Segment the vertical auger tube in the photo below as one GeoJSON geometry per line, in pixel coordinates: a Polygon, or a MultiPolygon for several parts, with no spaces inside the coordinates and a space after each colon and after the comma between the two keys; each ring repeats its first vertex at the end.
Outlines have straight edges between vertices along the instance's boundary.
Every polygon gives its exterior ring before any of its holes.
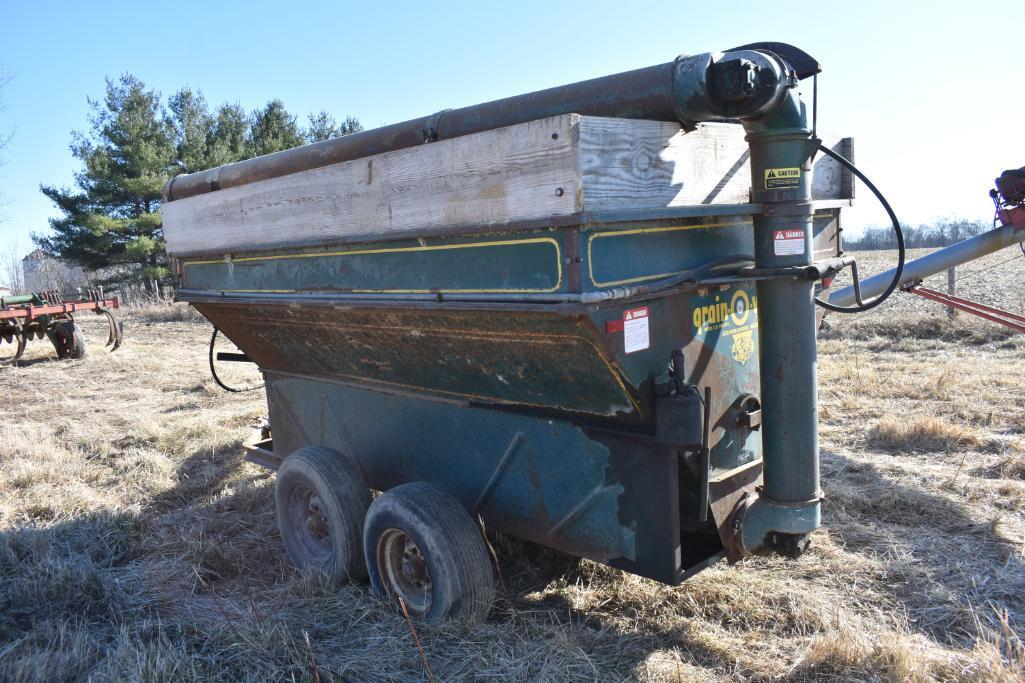
{"type": "MultiPolygon", "coordinates": [[[[812,282],[798,278],[765,280],[758,283],[758,314],[763,422],[763,486],[758,494],[743,501],[736,512],[742,549],[747,554],[779,553],[794,557],[807,549],[809,533],[820,525],[820,504],[816,377],[815,311],[812,282]]],[[[814,149],[805,111],[795,90],[791,90],[785,102],[767,117],[745,121],[751,153],[753,199],[767,208],[754,219],[756,266],[762,268],[811,265],[813,259],[811,185],[811,159],[814,149]]]]}

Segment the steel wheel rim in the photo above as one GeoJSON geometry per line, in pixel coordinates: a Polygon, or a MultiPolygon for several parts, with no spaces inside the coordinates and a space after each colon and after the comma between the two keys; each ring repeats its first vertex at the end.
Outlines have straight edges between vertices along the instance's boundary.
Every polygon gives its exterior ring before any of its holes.
{"type": "Polygon", "coordinates": [[[423,554],[413,539],[402,530],[391,528],[382,533],[377,543],[377,564],[380,569],[382,581],[388,593],[402,600],[409,612],[422,618],[430,609],[433,599],[433,587],[429,567],[423,554]]]}
{"type": "Polygon", "coordinates": [[[323,513],[321,500],[311,488],[300,484],[293,487],[288,496],[287,515],[290,531],[304,553],[316,563],[323,565],[330,561],[333,545],[327,520],[323,513]]]}

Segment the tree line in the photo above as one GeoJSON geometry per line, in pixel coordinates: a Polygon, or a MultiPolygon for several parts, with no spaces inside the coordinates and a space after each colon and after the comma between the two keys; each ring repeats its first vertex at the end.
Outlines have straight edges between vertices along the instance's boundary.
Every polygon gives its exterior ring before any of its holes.
{"type": "MultiPolygon", "coordinates": [[[[992,228],[992,224],[982,221],[946,218],[931,224],[923,224],[916,226],[902,225],[906,248],[927,248],[944,247],[980,234],[992,228]]],[[[849,237],[845,235],[843,239],[843,247],[847,250],[884,250],[897,248],[896,236],[891,226],[867,228],[860,237],[849,237]]]]}
{"type": "Polygon", "coordinates": [[[132,75],[126,74],[117,79],[107,79],[105,96],[100,100],[91,100],[87,131],[72,133],[71,153],[81,164],[71,188],[41,185],[41,192],[55,204],[62,216],[49,219],[50,233],[31,235],[36,245],[54,257],[70,260],[90,270],[103,272],[106,281],[165,282],[169,280],[159,208],[162,188],[171,177],[361,131],[360,121],[348,115],[339,122],[325,111],[309,115],[304,125],[276,98],[263,107],[247,112],[238,104],[224,103],[211,110],[202,93],[185,86],[166,99],[132,75]]]}

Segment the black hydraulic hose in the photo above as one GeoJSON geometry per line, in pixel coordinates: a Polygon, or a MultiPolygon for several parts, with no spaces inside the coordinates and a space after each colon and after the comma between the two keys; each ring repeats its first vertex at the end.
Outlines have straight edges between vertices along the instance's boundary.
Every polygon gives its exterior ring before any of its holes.
{"type": "Polygon", "coordinates": [[[262,382],[256,385],[238,388],[229,386],[222,381],[218,375],[215,368],[215,356],[214,349],[219,330],[216,326],[214,326],[209,346],[208,361],[209,359],[209,366],[212,378],[217,385],[226,391],[234,393],[240,393],[260,389],[265,385],[262,382]]]}
{"type": "Polygon", "coordinates": [[[906,254],[904,236],[898,220],[891,206],[874,184],[848,160],[834,152],[820,142],[818,149],[850,171],[867,186],[880,202],[886,211],[892,223],[898,246],[898,263],[892,281],[884,292],[873,298],[856,306],[839,306],[816,297],[815,303],[828,310],[841,313],[860,313],[876,307],[888,298],[900,285],[904,267],[906,254]]]}

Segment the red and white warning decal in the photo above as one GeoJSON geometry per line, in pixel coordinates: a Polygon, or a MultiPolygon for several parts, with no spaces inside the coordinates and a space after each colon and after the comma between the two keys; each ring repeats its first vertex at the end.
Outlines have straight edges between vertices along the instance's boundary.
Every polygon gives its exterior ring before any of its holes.
{"type": "Polygon", "coordinates": [[[803,230],[793,230],[778,230],[773,232],[773,252],[775,256],[805,255],[805,235],[803,230]]]}
{"type": "Polygon", "coordinates": [[[631,353],[649,348],[649,320],[647,307],[624,310],[623,323],[625,353],[631,353]]]}

